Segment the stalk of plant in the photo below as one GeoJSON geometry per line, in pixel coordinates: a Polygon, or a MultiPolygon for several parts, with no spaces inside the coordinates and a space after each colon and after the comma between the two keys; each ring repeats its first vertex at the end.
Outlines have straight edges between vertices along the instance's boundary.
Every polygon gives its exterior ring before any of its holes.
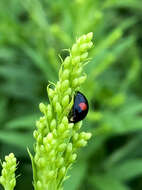
{"type": "Polygon", "coordinates": [[[50,104],[46,105],[42,103],[38,106],[43,114],[43,115],[36,124],[37,128],[34,132],[34,138],[36,139],[35,148],[35,153],[34,157],[32,157],[34,181],[34,186],[35,190],[59,190],[63,189],[62,185],[67,176],[67,171],[75,161],[77,157],[77,152],[78,148],[85,146],[87,144],[87,140],[90,139],[91,135],[90,133],[80,132],[79,131],[83,122],[79,122],[75,124],[68,122],[68,115],[73,103],[73,99],[75,92],[79,89],[81,84],[86,80],[86,76],[83,72],[83,68],[86,63],[88,56],[88,51],[93,45],[92,41],[93,33],[89,33],[80,37],[72,47],[70,51],[70,55],[64,60],[59,71],[59,80],[56,85],[54,85],[52,89],[50,84],[47,88],[48,95],[50,104]]]}
{"type": "MultiPolygon", "coordinates": [[[[40,103],[39,107],[43,115],[36,123],[36,129],[33,134],[35,139],[34,149],[35,153],[33,157],[28,149],[28,151],[31,158],[33,171],[33,184],[35,190],[63,190],[63,183],[67,176],[67,171],[75,161],[77,157],[77,151],[80,147],[84,147],[87,143],[87,142],[91,137],[91,133],[87,133],[80,130],[83,122],[73,123],[69,123],[68,116],[73,104],[74,95],[76,91],[80,89],[81,84],[85,81],[86,77],[85,73],[83,73],[83,69],[84,65],[88,62],[88,51],[93,45],[92,41],[93,33],[89,33],[80,37],[72,47],[70,51],[70,55],[62,62],[61,67],[59,71],[59,80],[56,84],[47,86],[47,90],[49,99],[49,104],[47,105],[40,103]]],[[[16,183],[15,175],[16,165],[16,160],[13,154],[6,157],[6,161],[2,165],[2,175],[0,178],[0,183],[4,186],[5,190],[13,190],[16,183]]]]}

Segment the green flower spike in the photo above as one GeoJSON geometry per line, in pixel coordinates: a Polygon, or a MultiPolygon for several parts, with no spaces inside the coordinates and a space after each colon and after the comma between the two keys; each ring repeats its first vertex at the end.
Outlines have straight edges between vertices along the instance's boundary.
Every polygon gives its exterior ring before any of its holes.
{"type": "Polygon", "coordinates": [[[88,50],[94,45],[91,41],[93,36],[92,32],[87,34],[80,37],[73,46],[70,51],[70,55],[64,60],[59,71],[59,80],[53,89],[48,86],[47,89],[50,104],[46,105],[40,102],[39,108],[43,115],[36,124],[37,128],[34,132],[34,138],[36,139],[35,148],[35,155],[34,157],[30,154],[32,160],[33,168],[34,182],[34,186],[35,190],[59,190],[63,189],[62,187],[63,181],[67,178],[66,174],[68,169],[77,158],[77,149],[86,145],[88,140],[91,136],[91,133],[79,132],[79,131],[83,122],[79,122],[75,124],[68,122],[68,115],[73,103],[73,98],[76,91],[85,80],[87,75],[82,74],[84,66],[87,60],[88,56],[88,50]]]}
{"type": "Polygon", "coordinates": [[[17,167],[16,162],[16,158],[15,158],[13,153],[11,153],[7,156],[5,156],[5,160],[2,164],[2,175],[0,177],[0,182],[4,188],[6,190],[13,190],[16,184],[16,179],[15,175],[16,165],[17,167]]]}

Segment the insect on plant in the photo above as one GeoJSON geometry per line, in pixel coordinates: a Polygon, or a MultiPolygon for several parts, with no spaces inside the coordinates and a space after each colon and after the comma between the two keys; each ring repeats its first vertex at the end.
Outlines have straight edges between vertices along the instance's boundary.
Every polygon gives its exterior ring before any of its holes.
{"type": "Polygon", "coordinates": [[[76,123],[84,119],[86,116],[88,112],[89,108],[88,100],[87,99],[81,92],[77,91],[74,97],[74,103],[71,110],[69,114],[69,122],[74,123],[76,123]]]}

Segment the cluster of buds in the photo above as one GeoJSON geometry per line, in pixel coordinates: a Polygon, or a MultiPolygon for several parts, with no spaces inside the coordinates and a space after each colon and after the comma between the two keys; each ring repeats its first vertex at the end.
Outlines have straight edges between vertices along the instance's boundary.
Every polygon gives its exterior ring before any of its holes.
{"type": "Polygon", "coordinates": [[[72,106],[73,102],[73,98],[75,93],[79,88],[81,84],[85,81],[86,75],[82,73],[83,71],[83,67],[86,63],[88,56],[88,51],[93,45],[92,41],[93,33],[89,33],[80,37],[73,46],[70,51],[70,54],[63,62],[59,71],[59,80],[56,85],[52,88],[48,85],[47,89],[49,100],[49,104],[47,105],[40,103],[39,107],[43,115],[36,124],[37,129],[34,132],[34,137],[36,141],[35,146],[35,156],[31,159],[34,167],[34,184],[35,190],[61,190],[63,181],[66,179],[67,171],[70,167],[77,157],[77,149],[86,145],[92,134],[84,132],[80,132],[82,122],[75,123],[69,123],[68,119],[68,115],[72,106]]]}
{"type": "Polygon", "coordinates": [[[2,175],[0,177],[0,182],[4,188],[6,190],[13,190],[16,184],[15,169],[16,171],[16,158],[15,158],[13,153],[11,153],[7,156],[5,156],[5,160],[2,164],[2,175]]]}

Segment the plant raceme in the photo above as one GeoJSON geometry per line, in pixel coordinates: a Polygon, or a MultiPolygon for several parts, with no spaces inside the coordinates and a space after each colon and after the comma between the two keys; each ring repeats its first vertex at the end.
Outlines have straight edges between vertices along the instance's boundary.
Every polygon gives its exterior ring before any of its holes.
{"type": "Polygon", "coordinates": [[[2,174],[0,178],[0,183],[1,183],[5,190],[13,190],[16,184],[15,172],[16,168],[16,158],[15,158],[13,153],[11,153],[7,156],[5,156],[5,160],[2,164],[2,174]]]}
{"type": "MultiPolygon", "coordinates": [[[[29,151],[32,162],[33,172],[33,184],[35,190],[62,190],[64,181],[67,177],[67,171],[75,161],[77,157],[77,151],[80,147],[84,147],[87,143],[91,136],[91,133],[81,132],[80,129],[82,125],[82,122],[72,123],[69,122],[68,117],[70,111],[72,107],[73,103],[74,96],[76,91],[78,91],[81,85],[85,80],[86,76],[83,72],[83,68],[88,60],[88,51],[93,45],[92,41],[93,33],[89,33],[80,37],[72,47],[70,51],[70,55],[65,58],[61,65],[59,72],[59,80],[56,85],[49,85],[47,89],[49,100],[49,104],[47,105],[40,103],[39,107],[43,115],[36,123],[36,129],[33,134],[36,141],[34,147],[35,154],[33,157],[29,151]]],[[[9,178],[9,175],[11,175],[11,179],[13,179],[15,168],[16,170],[16,159],[10,157],[11,159],[11,163],[13,163],[13,169],[10,173],[8,167],[4,168],[7,163],[2,165],[5,172],[2,172],[0,183],[4,186],[6,190],[12,190],[16,182],[14,181],[13,186],[8,188],[4,185],[9,178]]]]}

